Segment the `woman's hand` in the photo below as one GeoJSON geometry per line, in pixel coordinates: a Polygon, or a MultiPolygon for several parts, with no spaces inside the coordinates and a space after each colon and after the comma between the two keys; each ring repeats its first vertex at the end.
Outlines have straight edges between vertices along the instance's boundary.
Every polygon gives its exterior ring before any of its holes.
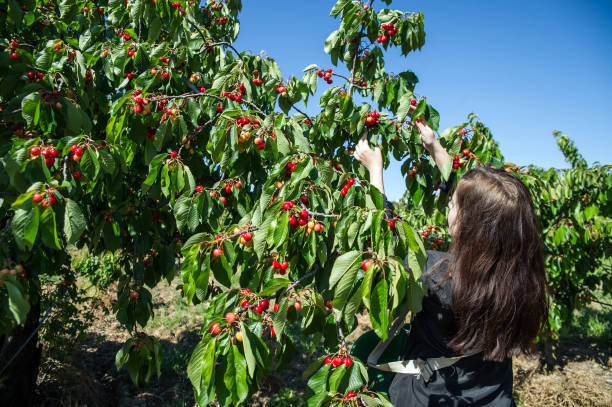
{"type": "Polygon", "coordinates": [[[381,171],[383,166],[382,155],[379,147],[375,147],[375,149],[373,149],[369,146],[367,138],[367,129],[364,134],[357,144],[354,153],[354,157],[371,172],[379,170],[381,171]]]}
{"type": "Polygon", "coordinates": [[[369,170],[370,176],[370,184],[379,189],[382,194],[384,194],[383,171],[383,166],[382,155],[379,147],[371,148],[368,143],[367,134],[367,129],[364,134],[355,147],[354,157],[369,170]]]}
{"type": "MultiPolygon", "coordinates": [[[[434,132],[424,119],[422,116],[421,118],[417,118],[416,123],[417,130],[418,130],[423,144],[426,149],[431,152],[436,142],[436,138],[434,132]]],[[[410,106],[410,115],[416,108],[416,106],[410,106]]]]}
{"type": "MultiPolygon", "coordinates": [[[[422,116],[417,119],[415,124],[418,130],[424,147],[431,155],[440,171],[440,172],[444,173],[444,169],[452,160],[447,152],[436,138],[434,132],[422,116]]],[[[416,108],[415,106],[411,106],[409,112],[410,116],[416,108]]]]}

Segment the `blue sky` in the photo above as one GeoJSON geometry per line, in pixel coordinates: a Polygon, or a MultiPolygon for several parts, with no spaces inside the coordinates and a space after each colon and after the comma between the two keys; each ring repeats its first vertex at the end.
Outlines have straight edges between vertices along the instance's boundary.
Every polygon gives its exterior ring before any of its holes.
{"type": "MultiPolygon", "coordinates": [[[[573,138],[588,162],[612,163],[612,0],[571,1],[567,0],[463,1],[396,1],[389,7],[412,11],[421,11],[425,14],[426,43],[422,50],[403,57],[396,50],[386,53],[386,68],[388,72],[413,71],[421,79],[414,92],[428,97],[428,102],[437,108],[441,116],[440,129],[463,122],[469,113],[475,112],[493,132],[507,160],[522,165],[531,163],[544,167],[567,167],[552,135],[552,130],[559,129],[573,138]]],[[[328,15],[335,1],[320,0],[311,2],[270,0],[264,1],[244,0],[240,17],[241,31],[235,47],[257,54],[261,51],[277,61],[285,77],[292,75],[302,77],[302,69],[314,62],[325,68],[331,66],[329,56],[322,51],[325,39],[338,25],[338,21],[328,15]]],[[[385,188],[390,199],[395,200],[402,196],[405,189],[399,163],[393,162],[385,172],[385,188]]],[[[307,111],[314,114],[318,111],[316,104],[310,104],[307,111]]],[[[374,9],[385,7],[381,0],[375,0],[374,9]]],[[[319,80],[319,88],[327,85],[319,80]]]]}

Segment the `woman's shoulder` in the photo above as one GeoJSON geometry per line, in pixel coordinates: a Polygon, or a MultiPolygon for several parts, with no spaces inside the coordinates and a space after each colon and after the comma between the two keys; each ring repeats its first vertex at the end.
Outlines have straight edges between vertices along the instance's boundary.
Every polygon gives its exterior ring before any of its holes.
{"type": "Polygon", "coordinates": [[[434,271],[438,269],[443,265],[447,265],[449,258],[449,253],[445,252],[433,250],[427,250],[426,253],[427,259],[426,264],[424,269],[424,273],[430,271],[434,271]]]}
{"type": "Polygon", "coordinates": [[[448,275],[448,271],[450,256],[448,253],[439,251],[427,250],[427,260],[420,279],[427,291],[428,295],[434,295],[443,304],[450,305],[450,280],[448,275]]]}

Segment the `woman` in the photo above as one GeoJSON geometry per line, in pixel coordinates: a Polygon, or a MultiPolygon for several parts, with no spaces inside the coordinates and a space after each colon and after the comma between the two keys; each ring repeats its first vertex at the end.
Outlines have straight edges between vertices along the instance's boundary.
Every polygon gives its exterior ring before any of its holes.
{"type": "MultiPolygon", "coordinates": [[[[480,167],[468,171],[458,184],[449,204],[448,223],[452,241],[448,254],[429,250],[427,262],[421,281],[426,289],[422,311],[414,316],[402,359],[407,360],[455,357],[468,354],[450,366],[436,369],[427,381],[422,375],[396,373],[389,389],[389,396],[394,406],[515,406],[512,396],[512,354],[531,352],[536,337],[548,324],[547,288],[538,230],[529,191],[519,179],[501,170],[480,167]]],[[[379,149],[372,150],[363,137],[355,148],[355,156],[370,172],[371,183],[384,193],[381,153],[379,149]]],[[[451,158],[435,137],[433,130],[423,120],[416,122],[424,146],[441,170],[451,158]]]]}

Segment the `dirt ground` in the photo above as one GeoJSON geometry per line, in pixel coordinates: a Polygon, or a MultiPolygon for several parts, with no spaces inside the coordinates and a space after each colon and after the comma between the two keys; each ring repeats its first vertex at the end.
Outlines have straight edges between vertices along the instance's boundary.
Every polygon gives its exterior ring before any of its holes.
{"type": "MultiPolygon", "coordinates": [[[[117,371],[115,367],[115,355],[129,334],[121,327],[112,313],[106,314],[100,309],[96,309],[94,322],[87,331],[87,338],[72,348],[69,354],[60,361],[50,357],[44,358],[38,380],[39,384],[38,402],[41,406],[94,407],[158,406],[165,407],[194,407],[192,388],[186,375],[186,367],[192,350],[199,340],[198,329],[201,322],[196,308],[187,308],[181,304],[176,287],[162,283],[153,290],[156,318],[145,331],[161,340],[165,352],[161,378],[141,388],[134,387],[126,371],[117,371]]],[[[540,370],[539,356],[514,358],[515,399],[519,406],[612,406],[612,346],[603,346],[591,343],[583,338],[569,336],[561,339],[562,366],[550,373],[545,373],[540,370]]],[[[299,373],[309,364],[305,355],[296,355],[295,367],[265,381],[250,402],[250,406],[306,406],[303,394],[306,386],[299,373]]],[[[109,309],[116,295],[110,290],[100,297],[109,309]]],[[[360,320],[361,330],[352,334],[348,339],[353,340],[368,328],[367,318],[360,320]]]]}

